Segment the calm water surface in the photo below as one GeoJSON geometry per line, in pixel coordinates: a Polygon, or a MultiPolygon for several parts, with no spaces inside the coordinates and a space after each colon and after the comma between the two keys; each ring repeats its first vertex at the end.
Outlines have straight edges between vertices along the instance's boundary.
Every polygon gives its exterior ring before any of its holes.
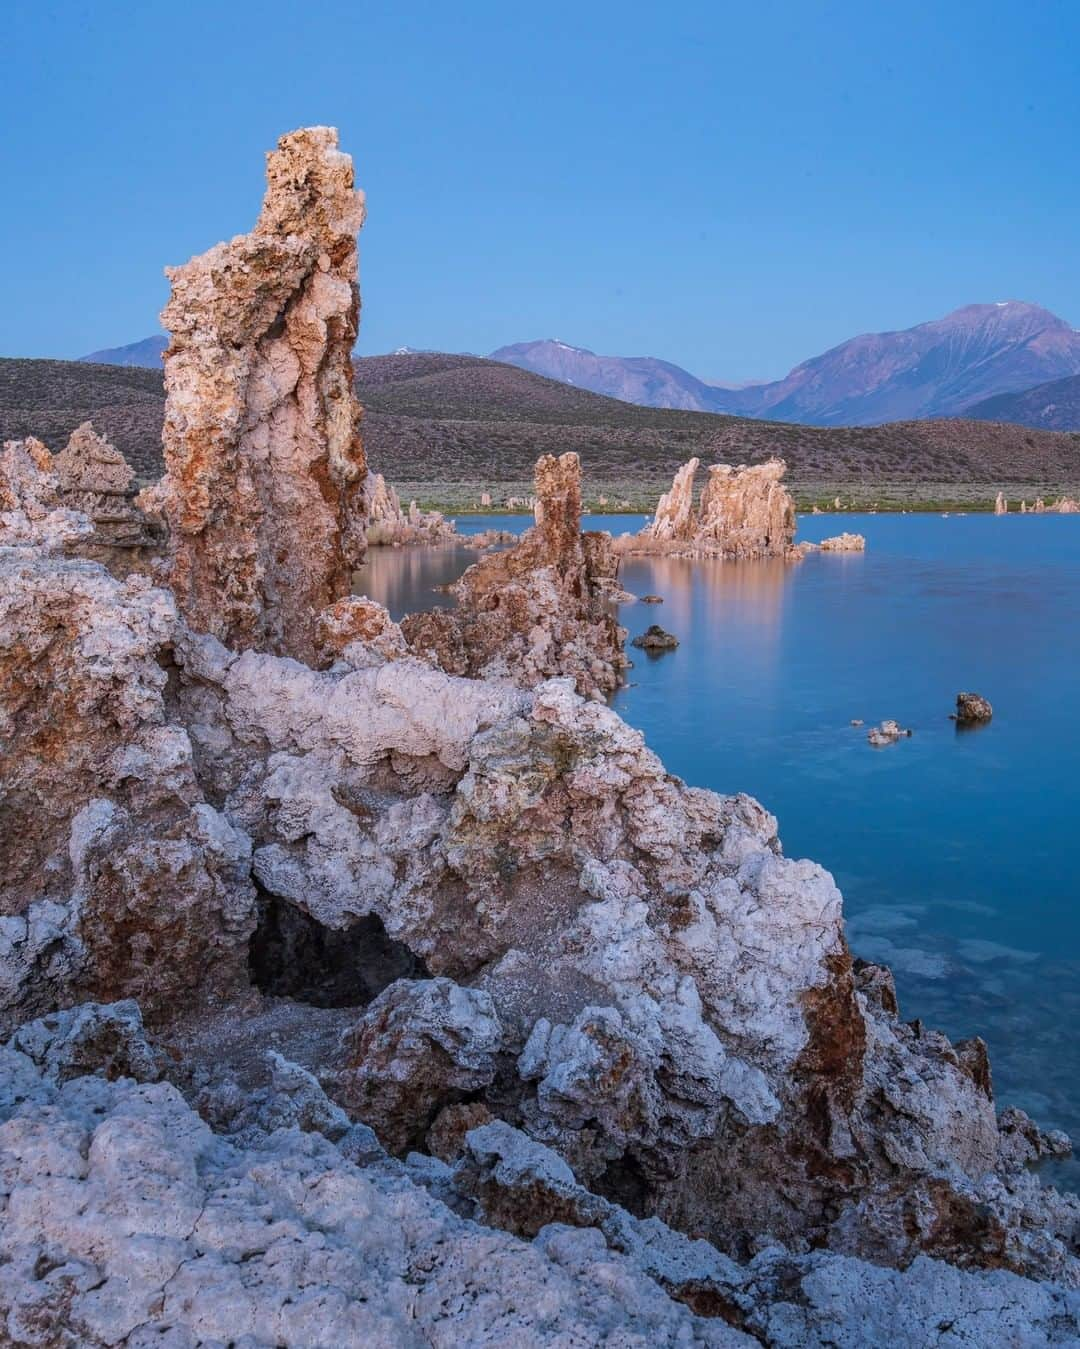
{"type": "MultiPolygon", "coordinates": [[[[671,771],[699,786],[752,793],[777,815],[786,854],[813,857],[832,871],[845,897],[849,938],[856,953],[892,966],[905,1018],[918,1017],[956,1037],[979,1033],[989,1042],[999,1104],[1017,1103],[1043,1123],[1080,1135],[1080,887],[1075,850],[1080,829],[1080,521],[1077,517],[881,515],[804,516],[799,535],[815,541],[846,528],[866,534],[866,555],[813,555],[800,564],[631,559],[622,564],[621,581],[632,594],[661,594],[664,606],[625,605],[619,615],[633,636],[656,621],[680,638],[679,650],[653,658],[635,650],[629,686],[614,696],[616,710],[640,729],[671,771]],[[986,728],[960,733],[948,717],[959,689],[979,691],[994,704],[995,718],[986,728]],[[888,748],[872,749],[850,719],[872,723],[894,716],[915,735],[888,748]]],[[[359,585],[398,615],[448,600],[430,588],[453,579],[476,555],[465,548],[374,550],[359,585]]],[[[493,527],[522,530],[527,517],[459,520],[463,533],[493,527]]],[[[644,517],[592,517],[586,527],[636,530],[644,517]]],[[[1080,1187],[1080,1165],[1073,1161],[1056,1174],[1057,1180],[1080,1187]]]]}

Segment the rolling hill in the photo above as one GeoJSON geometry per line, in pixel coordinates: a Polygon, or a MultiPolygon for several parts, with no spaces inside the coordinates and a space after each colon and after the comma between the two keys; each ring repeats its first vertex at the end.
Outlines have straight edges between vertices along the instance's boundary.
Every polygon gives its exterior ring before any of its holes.
{"type": "Polygon", "coordinates": [[[978,402],[967,410],[966,415],[977,420],[1003,421],[1046,430],[1080,431],[1080,374],[1041,384],[1018,393],[998,395],[978,402]]]}
{"type": "MultiPolygon", "coordinates": [[[[457,485],[528,484],[537,455],[574,450],[581,455],[588,484],[646,500],[692,454],[707,461],[754,462],[778,453],[787,459],[795,488],[815,493],[859,487],[863,495],[886,483],[903,484],[909,498],[930,484],[974,487],[981,498],[999,485],[1026,484],[1043,492],[1080,485],[1080,436],[973,420],[912,421],[865,428],[824,428],[642,406],[608,398],[501,363],[470,356],[410,352],[355,360],[357,391],[365,407],[363,432],[371,466],[426,499],[451,499],[436,488],[457,485]]],[[[140,368],[39,360],[4,359],[0,361],[0,436],[6,439],[33,433],[58,450],[73,427],[88,418],[119,445],[145,480],[161,473],[160,432],[164,399],[161,373],[140,368]]]]}

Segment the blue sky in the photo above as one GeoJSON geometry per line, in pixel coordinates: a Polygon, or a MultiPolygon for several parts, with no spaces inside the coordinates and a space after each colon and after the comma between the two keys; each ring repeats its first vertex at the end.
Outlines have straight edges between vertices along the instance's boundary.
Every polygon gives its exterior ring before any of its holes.
{"type": "Polygon", "coordinates": [[[252,225],[261,199],[263,154],[283,131],[308,123],[337,124],[369,197],[369,220],[361,238],[362,352],[409,346],[484,352],[507,342],[551,335],[604,352],[662,355],[709,379],[769,377],[859,331],[905,327],[970,301],[1034,299],[1080,325],[1080,177],[1074,170],[1080,119],[1080,7],[1071,0],[947,0],[645,4],[596,2],[320,3],[15,3],[6,19],[1,231],[0,354],[71,356],[152,333],[167,292],[162,269],[252,225]]]}

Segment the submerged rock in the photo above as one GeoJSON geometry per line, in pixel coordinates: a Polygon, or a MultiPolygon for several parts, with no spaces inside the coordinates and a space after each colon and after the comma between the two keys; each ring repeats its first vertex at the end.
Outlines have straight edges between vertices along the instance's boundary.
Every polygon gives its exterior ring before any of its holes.
{"type": "Polygon", "coordinates": [[[634,638],[631,644],[635,647],[651,651],[671,650],[677,648],[679,644],[678,639],[658,625],[653,624],[643,633],[634,638]]]}
{"type": "Polygon", "coordinates": [[[988,700],[977,693],[967,692],[962,692],[957,694],[955,720],[960,724],[985,723],[992,719],[993,711],[992,706],[988,700]]]}
{"type": "Polygon", "coordinates": [[[899,723],[892,719],[884,719],[879,726],[871,727],[867,734],[867,740],[872,746],[879,747],[892,744],[902,738],[908,738],[912,737],[912,731],[901,727],[899,723]]]}

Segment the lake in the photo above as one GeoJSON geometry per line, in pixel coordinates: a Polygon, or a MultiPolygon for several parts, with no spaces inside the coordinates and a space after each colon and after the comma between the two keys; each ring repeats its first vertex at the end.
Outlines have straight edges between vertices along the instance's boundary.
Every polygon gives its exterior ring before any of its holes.
{"type": "MultiPolygon", "coordinates": [[[[1073,516],[891,515],[802,516],[798,536],[814,541],[849,528],[867,536],[866,554],[813,554],[801,563],[629,559],[619,573],[626,590],[663,596],[664,605],[626,604],[619,615],[632,637],[656,621],[680,638],[678,650],[655,657],[633,650],[634,667],[612,705],[645,736],[670,770],[695,785],[751,793],[777,815],[786,854],[811,857],[831,869],[841,890],[854,953],[892,967],[905,1019],[917,1017],[957,1038],[980,1033],[989,1043],[998,1103],[1021,1105],[1043,1125],[1080,1134],[1080,876],[1072,849],[1080,831],[1080,559],[1080,518],[1073,516]],[[994,721],[979,730],[959,730],[949,717],[959,690],[979,691],[994,705],[994,721]],[[866,728],[888,716],[913,729],[912,738],[875,750],[866,741],[866,728]]],[[[431,588],[454,579],[477,555],[466,548],[372,550],[359,585],[395,615],[451,601],[431,588]]],[[[527,516],[459,519],[461,532],[529,526],[527,516]]],[[[635,531],[645,517],[589,516],[584,527],[635,531]]],[[[1080,1162],[1054,1167],[1054,1180],[1080,1189],[1080,1162]]]]}

